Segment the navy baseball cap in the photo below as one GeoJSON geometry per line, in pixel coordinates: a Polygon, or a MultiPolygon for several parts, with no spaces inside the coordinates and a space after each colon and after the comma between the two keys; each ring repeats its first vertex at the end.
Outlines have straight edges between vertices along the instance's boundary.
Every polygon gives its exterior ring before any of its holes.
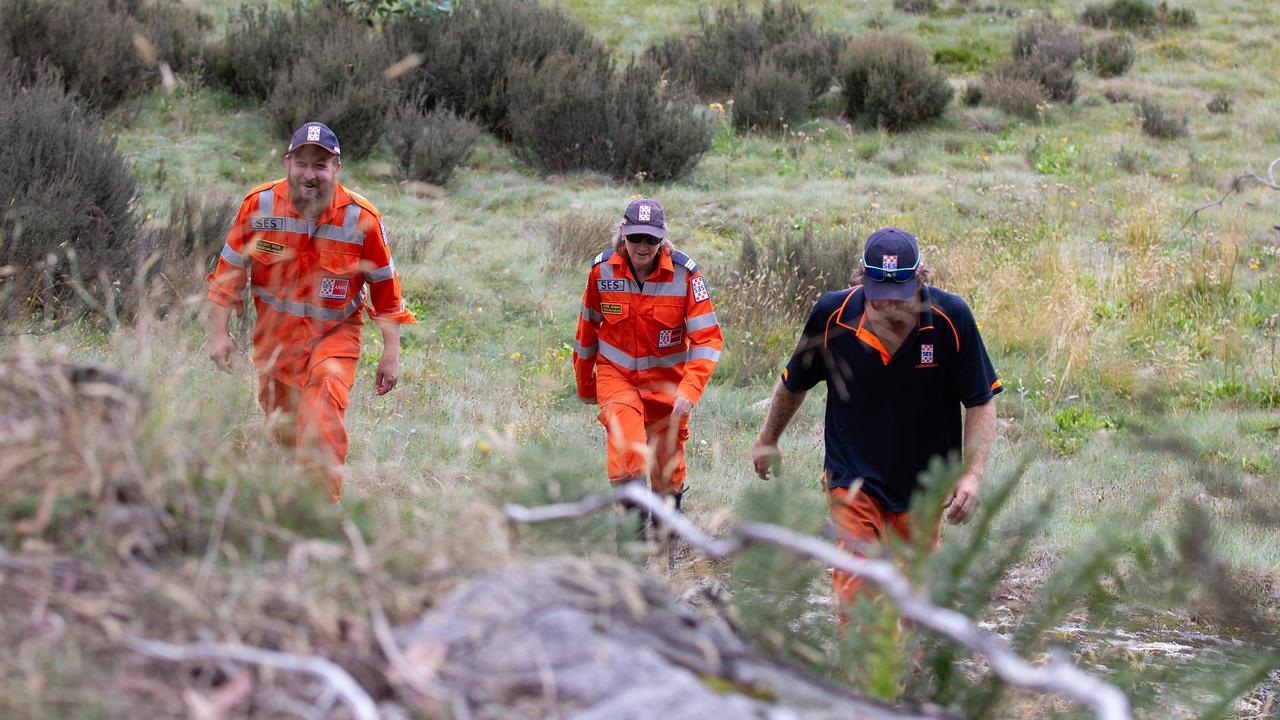
{"type": "Polygon", "coordinates": [[[328,126],[319,122],[307,122],[294,132],[286,154],[290,153],[299,147],[310,144],[319,146],[334,155],[340,156],[341,152],[339,144],[335,134],[328,126]]]}
{"type": "Polygon", "coordinates": [[[882,300],[908,301],[915,297],[918,286],[916,270],[919,263],[919,247],[916,237],[899,228],[889,227],[876,230],[867,238],[863,255],[864,280],[863,287],[866,298],[873,301],[882,300]]]}
{"type": "Polygon", "coordinates": [[[629,203],[625,211],[621,229],[623,236],[636,235],[649,235],[665,239],[666,231],[665,214],[660,204],[655,200],[648,198],[639,198],[629,203]]]}

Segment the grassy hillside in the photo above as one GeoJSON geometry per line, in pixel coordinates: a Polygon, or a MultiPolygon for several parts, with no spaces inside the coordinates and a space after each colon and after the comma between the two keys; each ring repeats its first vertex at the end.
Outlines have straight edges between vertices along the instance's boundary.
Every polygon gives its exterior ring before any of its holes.
{"type": "MultiPolygon", "coordinates": [[[[569,356],[584,277],[605,235],[552,239],[575,218],[613,218],[634,194],[649,194],[664,202],[676,245],[699,261],[726,323],[723,364],[691,422],[688,513],[703,526],[758,485],[748,455],[775,378],[800,329],[772,304],[732,287],[744,239],[767,244],[803,230],[856,244],[877,226],[898,225],[917,233],[940,285],[970,302],[1006,391],[997,398],[1001,427],[988,473],[995,483],[1029,455],[1034,458],[1011,499],[1011,511],[1028,509],[1052,492],[1058,510],[1034,542],[1040,557],[1057,558],[1109,526],[1172,535],[1185,500],[1207,509],[1215,526],[1212,547],[1273,611],[1280,596],[1280,536],[1273,521],[1280,506],[1280,235],[1280,193],[1250,188],[1187,223],[1191,210],[1220,197],[1235,174],[1262,171],[1280,152],[1275,112],[1280,85],[1271,1],[1209,0],[1194,4],[1199,26],[1135,37],[1136,63],[1125,76],[1104,80],[1079,69],[1080,98],[1024,119],[954,101],[940,122],[902,135],[855,127],[839,117],[834,90],[824,115],[772,135],[735,132],[723,118],[712,150],[687,179],[671,184],[621,183],[591,173],[545,176],[490,135],[441,193],[402,183],[389,147],[344,165],[341,180],[381,208],[409,304],[421,322],[404,332],[401,385],[385,398],[372,395],[379,337],[369,331],[347,422],[352,439],[345,508],[388,548],[404,542],[410,557],[455,571],[502,562],[509,554],[495,509],[505,499],[573,497],[605,486],[603,434],[593,411],[575,400],[569,356]],[[1140,132],[1133,106],[1145,96],[1188,118],[1187,137],[1159,141],[1140,132]],[[1231,98],[1230,114],[1210,114],[1205,104],[1221,91],[1231,98]]],[[[140,379],[150,401],[139,446],[152,478],[173,479],[194,465],[219,490],[238,482],[236,506],[250,515],[299,491],[277,485],[284,469],[261,431],[254,375],[243,356],[234,375],[221,375],[205,357],[198,297],[186,310],[141,327],[103,328],[100,322],[6,328],[0,351],[89,360],[125,369],[140,379]]],[[[106,127],[130,162],[147,218],[162,222],[176,191],[237,198],[262,180],[281,177],[284,145],[258,107],[182,76],[172,94],[158,89],[110,114],[106,127]]],[[[1073,23],[1086,3],[1009,0],[987,9],[951,2],[930,16],[907,15],[879,1],[809,3],[825,26],[853,35],[878,27],[900,30],[934,50],[962,49],[969,65],[947,67],[958,90],[1005,56],[1019,18],[1045,12],[1073,23]]],[[[560,5],[624,57],[696,23],[698,4],[563,1],[560,5]]],[[[822,393],[816,392],[785,436],[782,482],[811,490],[789,496],[811,509],[812,531],[821,526],[822,393]]],[[[199,5],[221,19],[232,3],[205,1],[199,5]]],[[[946,527],[943,542],[966,540],[970,529],[946,527]]],[[[334,523],[337,511],[320,507],[307,511],[334,523]]],[[[592,537],[566,544],[584,550],[592,537]]]]}

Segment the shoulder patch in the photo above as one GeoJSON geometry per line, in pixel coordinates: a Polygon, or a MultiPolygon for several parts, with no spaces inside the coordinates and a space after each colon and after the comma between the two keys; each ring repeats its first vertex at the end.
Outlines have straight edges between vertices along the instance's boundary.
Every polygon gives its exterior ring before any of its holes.
{"type": "Polygon", "coordinates": [[[691,273],[697,272],[697,264],[688,256],[682,252],[673,250],[671,254],[672,260],[674,264],[682,265],[691,273]]]}
{"type": "Polygon", "coordinates": [[[606,261],[611,257],[615,250],[610,249],[601,252],[594,257],[591,264],[594,266],[606,261]]]}

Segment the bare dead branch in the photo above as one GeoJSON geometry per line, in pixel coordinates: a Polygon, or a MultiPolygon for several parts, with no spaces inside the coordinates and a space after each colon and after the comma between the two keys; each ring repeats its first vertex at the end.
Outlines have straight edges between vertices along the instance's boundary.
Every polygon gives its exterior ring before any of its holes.
{"type": "Polygon", "coordinates": [[[1178,230],[1182,231],[1197,218],[1200,212],[1207,209],[1220,206],[1232,195],[1243,190],[1248,185],[1257,184],[1280,192],[1280,182],[1276,181],[1275,172],[1277,167],[1280,163],[1280,156],[1268,165],[1266,179],[1252,172],[1238,175],[1234,177],[1228,189],[1215,201],[1206,204],[1194,209],[1178,230]]]}
{"type": "Polygon", "coordinates": [[[879,587],[906,618],[986,658],[996,675],[1013,687],[1059,695],[1090,709],[1100,720],[1128,720],[1132,717],[1128,699],[1118,688],[1079,669],[1061,653],[1055,653],[1046,667],[1035,666],[1016,654],[1002,638],[981,628],[960,612],[936,606],[914,590],[892,561],[851,555],[825,541],[770,524],[745,522],[731,529],[728,539],[712,538],[642,485],[632,482],[607,493],[588,496],[579,501],[531,508],[508,503],[503,509],[508,518],[521,524],[585,517],[624,499],[645,507],[672,531],[712,558],[727,558],[756,542],[771,544],[861,577],[879,587]]]}
{"type": "Polygon", "coordinates": [[[133,638],[126,641],[127,648],[152,658],[174,662],[221,660],[250,663],[288,671],[300,672],[315,675],[348,704],[357,720],[381,720],[376,705],[363,688],[341,667],[325,658],[272,651],[241,645],[208,642],[180,645],[158,641],[133,638]]]}

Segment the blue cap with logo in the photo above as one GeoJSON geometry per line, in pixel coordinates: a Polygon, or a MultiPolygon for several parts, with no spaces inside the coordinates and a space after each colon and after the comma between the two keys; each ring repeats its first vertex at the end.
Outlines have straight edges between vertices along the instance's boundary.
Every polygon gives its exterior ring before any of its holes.
{"type": "Polygon", "coordinates": [[[291,153],[296,149],[304,145],[317,145],[334,155],[341,155],[339,144],[335,134],[328,126],[319,122],[308,122],[297,129],[293,134],[287,152],[291,153]]]}
{"type": "Polygon", "coordinates": [[[638,235],[649,235],[664,239],[666,235],[666,228],[665,217],[663,209],[657,201],[647,197],[636,199],[629,203],[624,213],[621,229],[623,236],[638,235]]]}
{"type": "Polygon", "coordinates": [[[874,301],[881,300],[907,301],[914,298],[918,289],[917,268],[919,264],[919,246],[916,238],[904,230],[892,226],[874,231],[867,239],[863,255],[864,277],[863,287],[866,299],[874,301]]]}

